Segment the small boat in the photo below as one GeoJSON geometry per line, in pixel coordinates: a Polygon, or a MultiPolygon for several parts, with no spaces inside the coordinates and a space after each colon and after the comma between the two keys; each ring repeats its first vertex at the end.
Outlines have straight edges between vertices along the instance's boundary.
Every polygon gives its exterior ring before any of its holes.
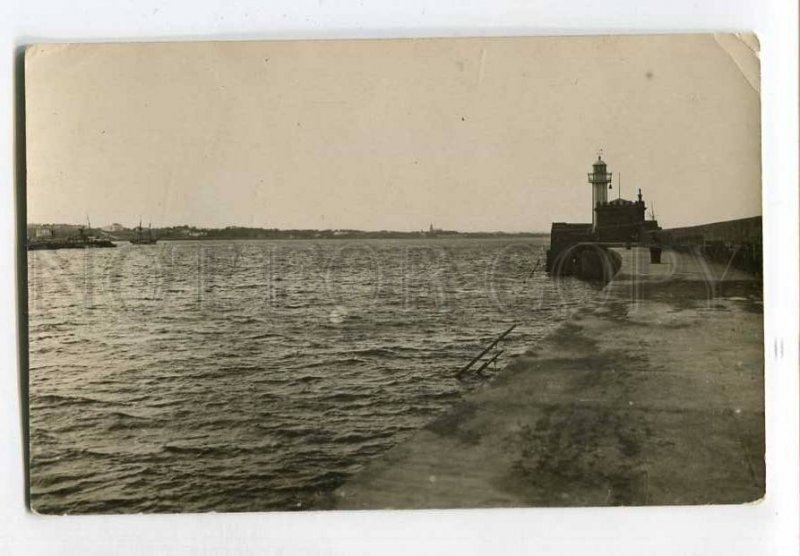
{"type": "Polygon", "coordinates": [[[143,229],[141,219],[136,229],[136,236],[130,239],[130,244],[144,245],[148,245],[155,244],[157,240],[152,234],[151,226],[149,223],[146,236],[143,232],[143,229]]]}

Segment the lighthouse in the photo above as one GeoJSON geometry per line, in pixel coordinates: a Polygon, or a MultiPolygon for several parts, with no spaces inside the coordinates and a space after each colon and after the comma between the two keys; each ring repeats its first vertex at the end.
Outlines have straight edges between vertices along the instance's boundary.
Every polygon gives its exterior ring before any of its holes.
{"type": "Polygon", "coordinates": [[[607,191],[610,186],[612,178],[612,174],[607,171],[606,163],[602,159],[599,154],[593,165],[593,172],[588,174],[588,181],[592,187],[592,231],[595,231],[597,227],[597,221],[595,209],[600,205],[607,204],[607,191]]]}
{"type": "MultiPolygon", "coordinates": [[[[547,252],[546,270],[562,275],[575,275],[608,277],[597,259],[598,248],[603,249],[614,246],[650,245],[659,242],[654,233],[661,229],[655,219],[645,220],[646,208],[644,198],[640,188],[635,202],[621,198],[621,196],[608,202],[608,190],[611,186],[612,176],[603,160],[601,152],[592,166],[592,172],[588,174],[588,181],[592,188],[592,223],[580,223],[553,222],[551,227],[550,248],[547,252]],[[591,270],[584,268],[585,262],[588,266],[591,270]]],[[[619,260],[611,265],[617,270],[619,266],[619,260]]],[[[616,261],[616,256],[608,256],[616,261]]]]}

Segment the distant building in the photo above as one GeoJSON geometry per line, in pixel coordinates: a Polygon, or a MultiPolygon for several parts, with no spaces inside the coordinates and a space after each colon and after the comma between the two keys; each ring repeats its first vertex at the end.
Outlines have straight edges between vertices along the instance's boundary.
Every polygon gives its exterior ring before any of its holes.
{"type": "Polygon", "coordinates": [[[443,232],[443,230],[441,229],[435,228],[433,224],[431,223],[427,232],[426,233],[427,235],[432,237],[437,235],[443,232]]]}
{"type": "Polygon", "coordinates": [[[114,223],[107,226],[101,228],[101,230],[108,232],[117,232],[124,231],[125,227],[118,223],[114,223]]]}

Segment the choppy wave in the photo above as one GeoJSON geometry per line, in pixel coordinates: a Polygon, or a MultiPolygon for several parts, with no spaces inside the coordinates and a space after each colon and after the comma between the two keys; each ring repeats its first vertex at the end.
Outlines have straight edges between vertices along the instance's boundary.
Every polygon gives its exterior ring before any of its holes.
{"type": "Polygon", "coordinates": [[[165,242],[152,246],[121,246],[114,250],[29,252],[30,295],[31,497],[34,508],[47,512],[234,511],[320,507],[328,493],[366,463],[452,406],[470,385],[454,379],[454,373],[494,337],[513,323],[519,325],[506,344],[504,359],[529,348],[593,292],[585,285],[567,280],[557,286],[542,274],[527,277],[543,249],[538,240],[458,240],[329,242],[165,242]]]}

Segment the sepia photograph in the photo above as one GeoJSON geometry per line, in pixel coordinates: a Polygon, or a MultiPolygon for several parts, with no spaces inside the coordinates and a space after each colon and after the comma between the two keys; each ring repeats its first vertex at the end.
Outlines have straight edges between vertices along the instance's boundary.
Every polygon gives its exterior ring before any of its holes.
{"type": "Polygon", "coordinates": [[[24,262],[22,379],[27,383],[28,491],[31,511],[43,514],[82,514],[754,504],[765,495],[765,428],[760,61],[758,39],[749,34],[662,34],[597,36],[39,44],[27,47],[24,62],[26,236],[19,239],[24,262]]]}

